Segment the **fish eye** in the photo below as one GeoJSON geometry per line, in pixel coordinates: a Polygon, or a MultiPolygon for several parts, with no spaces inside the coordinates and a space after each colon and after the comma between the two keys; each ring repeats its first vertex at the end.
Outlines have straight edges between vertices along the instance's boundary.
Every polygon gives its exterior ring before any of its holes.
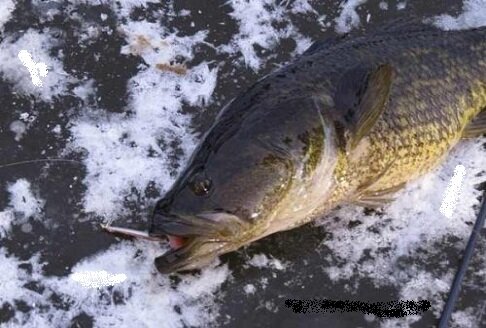
{"type": "Polygon", "coordinates": [[[198,174],[193,180],[190,185],[190,187],[194,194],[198,196],[204,196],[208,194],[211,189],[212,185],[212,181],[210,179],[203,175],[198,174]]]}

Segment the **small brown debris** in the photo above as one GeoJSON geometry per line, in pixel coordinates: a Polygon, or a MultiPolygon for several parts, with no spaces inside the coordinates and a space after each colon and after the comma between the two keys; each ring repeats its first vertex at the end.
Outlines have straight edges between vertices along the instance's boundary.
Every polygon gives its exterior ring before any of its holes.
{"type": "Polygon", "coordinates": [[[148,39],[144,36],[142,35],[138,35],[134,43],[130,45],[130,49],[132,54],[140,54],[146,49],[150,47],[152,47],[152,45],[148,39]]]}
{"type": "Polygon", "coordinates": [[[156,68],[162,71],[166,71],[174,73],[178,75],[185,75],[187,72],[187,68],[183,65],[177,65],[179,64],[174,65],[159,63],[160,64],[156,64],[156,68]]]}

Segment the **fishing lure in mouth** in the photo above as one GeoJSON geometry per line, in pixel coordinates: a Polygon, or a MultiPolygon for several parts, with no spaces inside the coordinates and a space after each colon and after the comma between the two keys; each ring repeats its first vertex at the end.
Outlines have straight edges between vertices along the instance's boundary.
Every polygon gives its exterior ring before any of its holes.
{"type": "MultiPolygon", "coordinates": [[[[106,224],[101,224],[101,228],[105,231],[112,234],[117,235],[132,237],[140,239],[144,239],[154,241],[163,242],[164,239],[157,237],[150,236],[148,232],[141,231],[127,228],[117,227],[106,224]]],[[[174,236],[167,236],[167,240],[169,241],[169,244],[172,249],[177,249],[183,246],[185,242],[185,238],[174,236]]]]}

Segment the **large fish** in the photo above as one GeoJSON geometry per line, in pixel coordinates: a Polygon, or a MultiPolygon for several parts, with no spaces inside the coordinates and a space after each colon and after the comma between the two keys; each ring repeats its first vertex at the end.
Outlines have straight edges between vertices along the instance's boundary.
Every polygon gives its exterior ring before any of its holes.
{"type": "Polygon", "coordinates": [[[458,31],[443,31],[415,20],[405,20],[389,24],[372,33],[358,36],[346,36],[315,43],[305,53],[288,65],[263,78],[224,108],[195,151],[187,166],[168,193],[156,204],[148,236],[156,239],[168,236],[173,249],[155,260],[158,271],[166,273],[198,268],[213,260],[218,256],[276,232],[291,229],[323,216],[338,205],[348,203],[369,207],[379,207],[393,200],[393,194],[411,180],[433,169],[461,139],[477,137],[486,132],[486,28],[458,31]]]}

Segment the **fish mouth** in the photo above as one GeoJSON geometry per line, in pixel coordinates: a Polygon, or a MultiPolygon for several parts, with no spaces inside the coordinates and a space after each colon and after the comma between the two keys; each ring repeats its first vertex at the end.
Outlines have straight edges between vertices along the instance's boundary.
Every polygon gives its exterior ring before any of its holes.
{"type": "MultiPolygon", "coordinates": [[[[173,248],[164,254],[155,259],[154,263],[158,271],[163,274],[168,274],[178,272],[183,272],[198,269],[209,264],[221,254],[225,253],[232,250],[232,247],[228,247],[230,244],[224,241],[203,239],[196,237],[191,238],[184,238],[184,243],[176,248],[173,248]]],[[[169,239],[180,238],[175,236],[169,236],[169,239]]]]}
{"type": "Polygon", "coordinates": [[[194,270],[209,264],[220,255],[229,252],[238,248],[240,243],[236,241],[239,234],[246,224],[236,216],[229,213],[221,212],[208,212],[201,213],[196,216],[186,216],[155,213],[153,217],[149,235],[155,238],[162,238],[167,237],[171,246],[169,251],[155,259],[155,265],[159,272],[166,274],[194,270]]]}

